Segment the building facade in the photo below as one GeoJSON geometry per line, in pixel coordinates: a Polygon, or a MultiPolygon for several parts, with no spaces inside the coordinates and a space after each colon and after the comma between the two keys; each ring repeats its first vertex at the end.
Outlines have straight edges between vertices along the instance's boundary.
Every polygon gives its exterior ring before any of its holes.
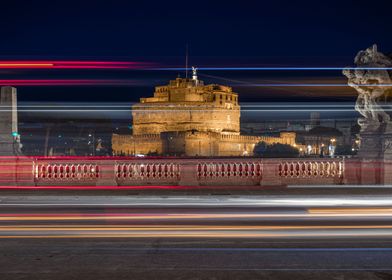
{"type": "Polygon", "coordinates": [[[289,132],[282,132],[280,137],[256,136],[240,135],[240,107],[238,101],[238,94],[232,91],[231,87],[213,84],[205,85],[194,73],[193,78],[189,79],[180,78],[170,81],[168,85],[155,87],[154,97],[141,98],[139,103],[132,106],[132,115],[133,119],[132,130],[132,135],[126,135],[112,134],[112,147],[114,155],[152,155],[197,156],[251,156],[257,143],[264,141],[268,144],[279,143],[295,145],[295,133],[289,132]]]}

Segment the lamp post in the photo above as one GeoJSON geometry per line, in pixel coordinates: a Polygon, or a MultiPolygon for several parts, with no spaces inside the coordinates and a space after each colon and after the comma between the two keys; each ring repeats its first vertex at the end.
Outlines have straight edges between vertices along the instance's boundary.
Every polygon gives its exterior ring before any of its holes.
{"type": "Polygon", "coordinates": [[[331,138],[330,140],[329,153],[330,157],[332,157],[333,158],[335,153],[336,147],[336,140],[335,138],[331,138]]]}
{"type": "Polygon", "coordinates": [[[89,138],[89,142],[87,143],[91,144],[92,148],[92,150],[91,155],[94,156],[95,156],[95,134],[94,132],[90,132],[88,135],[89,138]],[[90,140],[90,138],[91,138],[93,139],[90,140]]]}

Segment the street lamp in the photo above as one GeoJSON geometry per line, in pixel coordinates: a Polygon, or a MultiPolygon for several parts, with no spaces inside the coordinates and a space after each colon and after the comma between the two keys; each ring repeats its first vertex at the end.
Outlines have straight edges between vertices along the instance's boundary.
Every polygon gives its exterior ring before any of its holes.
{"type": "Polygon", "coordinates": [[[329,149],[329,153],[330,157],[334,157],[335,152],[336,148],[336,140],[335,138],[331,138],[330,141],[329,149]]]}
{"type": "Polygon", "coordinates": [[[88,145],[89,145],[93,146],[91,147],[92,151],[91,151],[90,155],[95,156],[95,134],[93,131],[91,134],[91,131],[88,135],[89,139],[88,141],[88,145]],[[92,140],[91,138],[92,136],[92,140]]]}

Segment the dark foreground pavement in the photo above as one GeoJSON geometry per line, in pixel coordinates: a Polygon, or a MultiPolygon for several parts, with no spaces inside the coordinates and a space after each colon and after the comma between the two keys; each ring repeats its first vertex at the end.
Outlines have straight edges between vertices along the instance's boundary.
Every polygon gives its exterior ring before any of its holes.
{"type": "Polygon", "coordinates": [[[108,240],[104,239],[92,240],[75,239],[59,240],[43,240],[25,239],[24,240],[0,240],[0,279],[35,279],[39,280],[54,279],[83,279],[87,280],[98,279],[346,279],[392,279],[392,241],[382,240],[364,243],[361,247],[357,247],[361,240],[355,242],[323,240],[315,242],[296,241],[290,240],[268,241],[203,239],[170,240],[157,238],[146,240],[142,239],[108,240]]]}

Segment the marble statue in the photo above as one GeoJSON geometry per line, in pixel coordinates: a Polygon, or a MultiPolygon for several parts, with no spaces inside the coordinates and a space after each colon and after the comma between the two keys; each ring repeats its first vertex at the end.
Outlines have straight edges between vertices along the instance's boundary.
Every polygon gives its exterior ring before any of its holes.
{"type": "Polygon", "coordinates": [[[392,81],[391,77],[392,73],[388,68],[392,68],[392,59],[383,54],[377,50],[377,46],[373,44],[373,46],[358,53],[354,61],[358,68],[348,68],[343,70],[343,74],[348,78],[348,85],[357,90],[358,94],[355,109],[363,116],[358,121],[362,131],[367,130],[374,130],[379,128],[381,124],[389,123],[390,119],[390,115],[382,108],[382,103],[387,101],[388,96],[392,89],[392,81]]]}

